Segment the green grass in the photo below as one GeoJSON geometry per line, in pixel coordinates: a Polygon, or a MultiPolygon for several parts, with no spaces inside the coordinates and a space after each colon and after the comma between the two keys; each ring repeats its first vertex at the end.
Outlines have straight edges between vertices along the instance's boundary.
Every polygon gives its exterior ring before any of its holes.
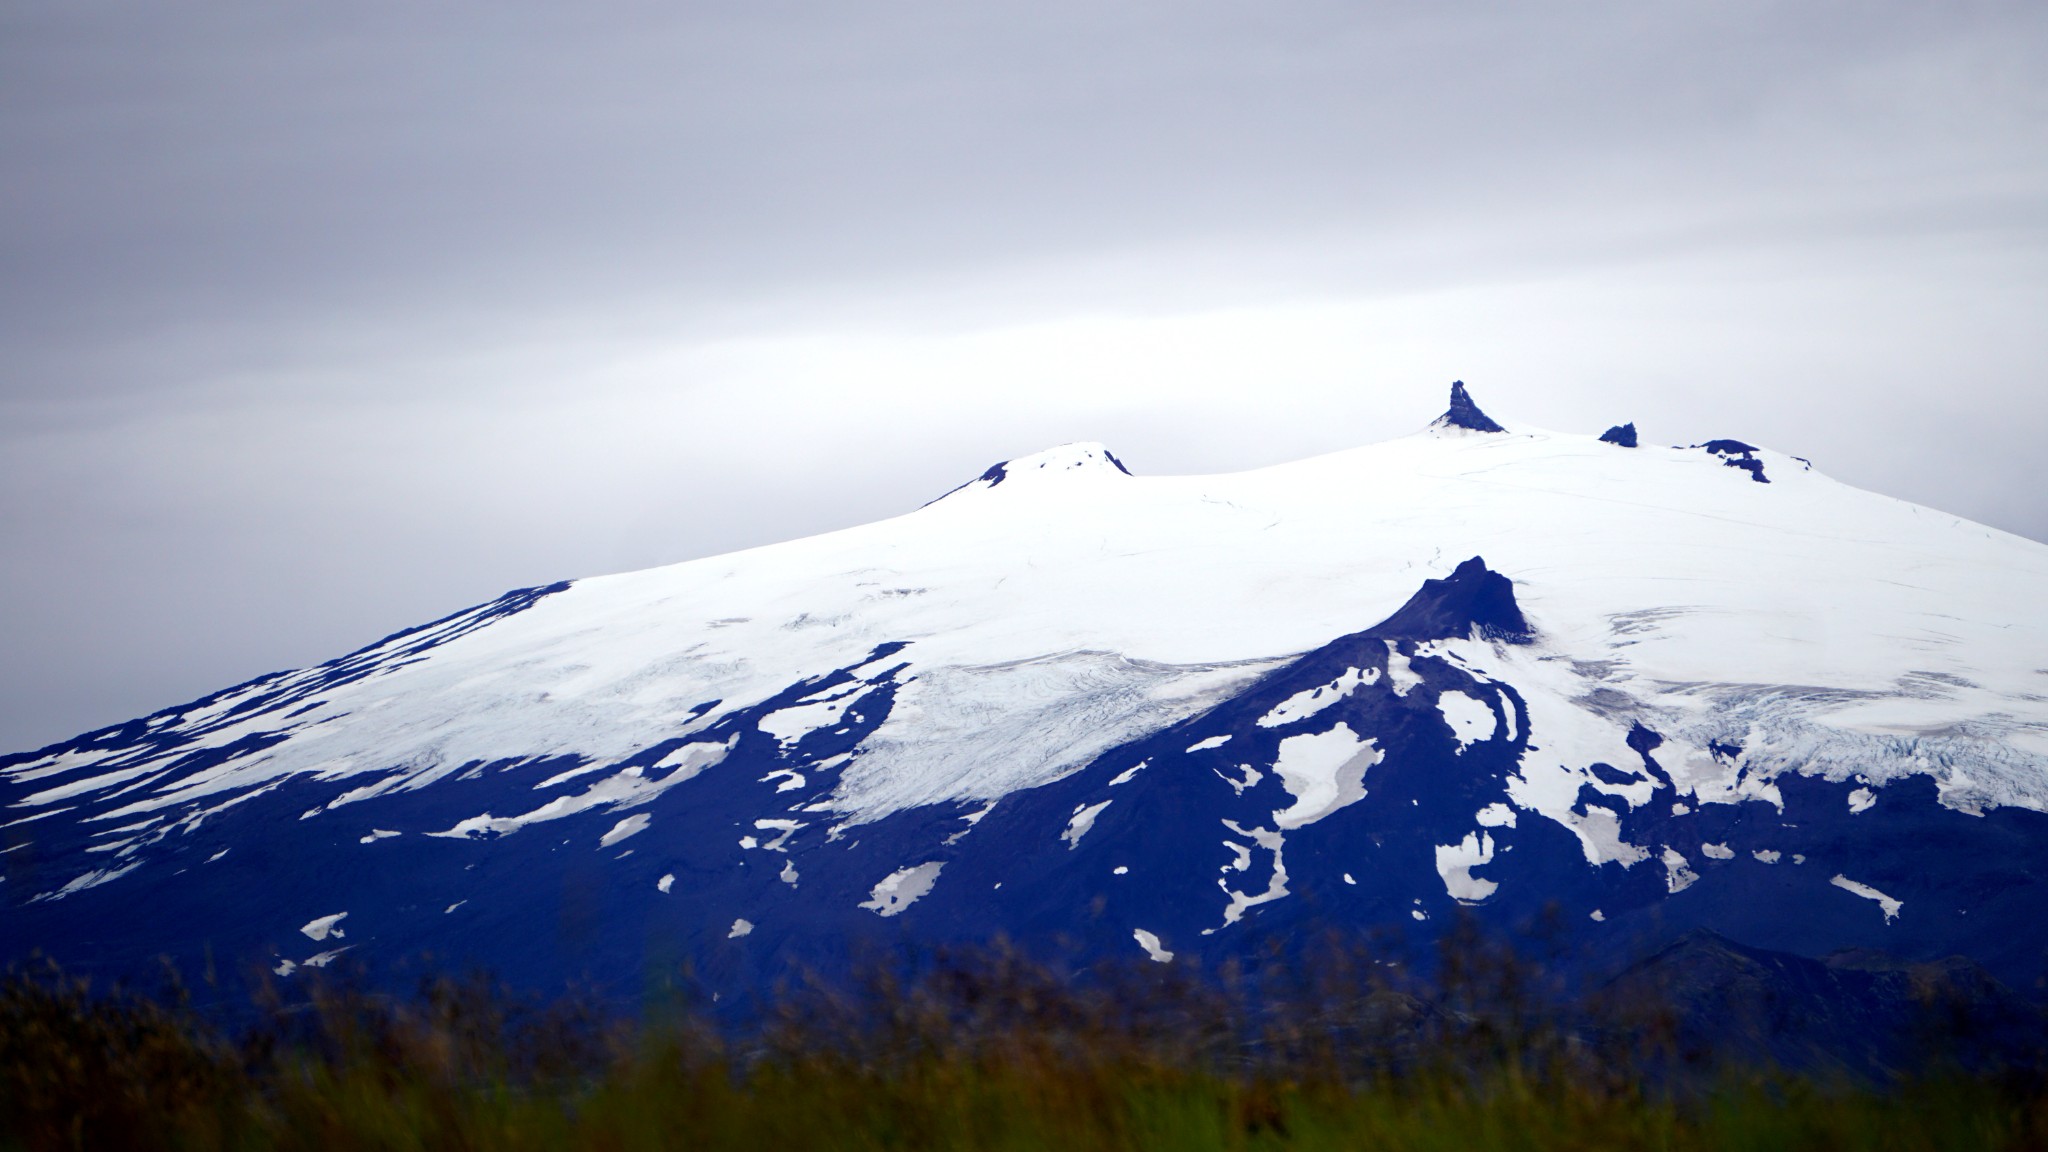
{"type": "Polygon", "coordinates": [[[622,1022],[575,1003],[530,1004],[478,984],[433,983],[402,1002],[329,988],[302,1004],[271,1003],[260,1023],[230,1036],[188,1010],[176,990],[155,998],[98,993],[52,970],[13,976],[0,989],[0,1147],[226,1149],[744,1149],[754,1152],[890,1149],[1080,1150],[1436,1149],[1951,1149],[2048,1147],[2048,1098],[2034,1075],[1929,1073],[1865,1083],[1703,1063],[1670,1047],[1650,1011],[1588,1038],[1533,1009],[1526,974],[1499,967],[1483,994],[1403,991],[1332,964],[1250,1008],[1237,983],[1134,970],[1072,980],[1001,951],[927,964],[915,979],[879,974],[849,992],[807,986],[785,994],[755,1026],[735,1029],[671,1004],[622,1022]]]}

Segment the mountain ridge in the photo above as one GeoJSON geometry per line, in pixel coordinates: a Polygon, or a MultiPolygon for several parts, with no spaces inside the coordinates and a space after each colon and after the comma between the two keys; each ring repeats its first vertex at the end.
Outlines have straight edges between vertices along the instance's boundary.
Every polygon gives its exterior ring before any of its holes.
{"type": "Polygon", "coordinates": [[[683,955],[736,995],[795,960],[824,964],[861,939],[1032,935],[1171,962],[1218,963],[1263,937],[1390,922],[1425,937],[1468,913],[1506,924],[1560,909],[1593,941],[1703,927],[1805,955],[1863,946],[1918,956],[1966,952],[2014,980],[2043,945],[2048,713],[2041,704],[2048,548],[1835,483],[1796,458],[1732,441],[1621,452],[1595,438],[1494,425],[1460,384],[1445,418],[1476,422],[1254,472],[1212,477],[1136,477],[1102,445],[1069,445],[1003,463],[916,511],[869,525],[685,564],[520,590],[310,669],[280,673],[0,763],[1,909],[15,942],[126,971],[160,954],[252,958],[283,979],[342,957],[465,956],[541,985],[587,969],[627,983],[655,949],[683,955]],[[534,915],[546,908],[561,937],[534,948],[534,915]]]}

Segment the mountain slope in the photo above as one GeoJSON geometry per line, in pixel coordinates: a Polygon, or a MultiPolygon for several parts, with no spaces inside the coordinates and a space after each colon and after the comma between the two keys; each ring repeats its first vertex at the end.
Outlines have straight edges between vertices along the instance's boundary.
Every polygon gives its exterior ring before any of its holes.
{"type": "Polygon", "coordinates": [[[1499,427],[1458,387],[1444,420],[1401,440],[1254,472],[1206,477],[1135,477],[1099,445],[1072,445],[1002,464],[914,513],[860,528],[670,567],[524,590],[307,671],[281,674],[0,764],[8,946],[125,972],[160,953],[294,970],[338,956],[474,958],[537,984],[584,972],[627,983],[661,957],[689,956],[709,980],[742,990],[792,957],[825,963],[863,940],[973,937],[999,931],[1193,960],[1317,922],[1434,931],[1462,907],[1506,920],[1557,904],[1588,934],[1664,936],[1693,925],[1808,954],[1849,946],[1975,955],[2009,978],[2040,954],[2048,778],[2048,547],[1828,480],[1803,461],[1727,439],[1674,449],[1499,427]]]}

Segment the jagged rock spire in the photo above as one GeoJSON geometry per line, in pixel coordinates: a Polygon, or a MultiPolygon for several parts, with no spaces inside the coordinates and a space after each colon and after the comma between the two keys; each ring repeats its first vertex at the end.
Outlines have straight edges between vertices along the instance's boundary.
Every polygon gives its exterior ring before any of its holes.
{"type": "Polygon", "coordinates": [[[1638,434],[1633,422],[1611,427],[1599,437],[1599,441],[1629,448],[1638,447],[1638,434]]]}
{"type": "Polygon", "coordinates": [[[1461,380],[1452,382],[1449,407],[1443,415],[1433,422],[1432,427],[1455,428],[1481,432],[1499,433],[1506,431],[1477,407],[1461,380]]]}

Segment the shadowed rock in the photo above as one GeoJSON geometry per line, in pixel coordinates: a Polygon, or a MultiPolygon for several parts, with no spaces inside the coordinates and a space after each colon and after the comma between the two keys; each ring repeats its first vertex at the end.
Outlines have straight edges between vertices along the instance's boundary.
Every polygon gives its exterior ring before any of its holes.
{"type": "Polygon", "coordinates": [[[1638,447],[1638,437],[1635,425],[1631,422],[1609,428],[1599,437],[1600,441],[1628,448],[1638,447]]]}
{"type": "Polygon", "coordinates": [[[1499,433],[1506,430],[1490,418],[1473,402],[1462,381],[1454,381],[1451,390],[1449,407],[1443,415],[1433,422],[1433,427],[1461,429],[1480,432],[1499,433]]]}

